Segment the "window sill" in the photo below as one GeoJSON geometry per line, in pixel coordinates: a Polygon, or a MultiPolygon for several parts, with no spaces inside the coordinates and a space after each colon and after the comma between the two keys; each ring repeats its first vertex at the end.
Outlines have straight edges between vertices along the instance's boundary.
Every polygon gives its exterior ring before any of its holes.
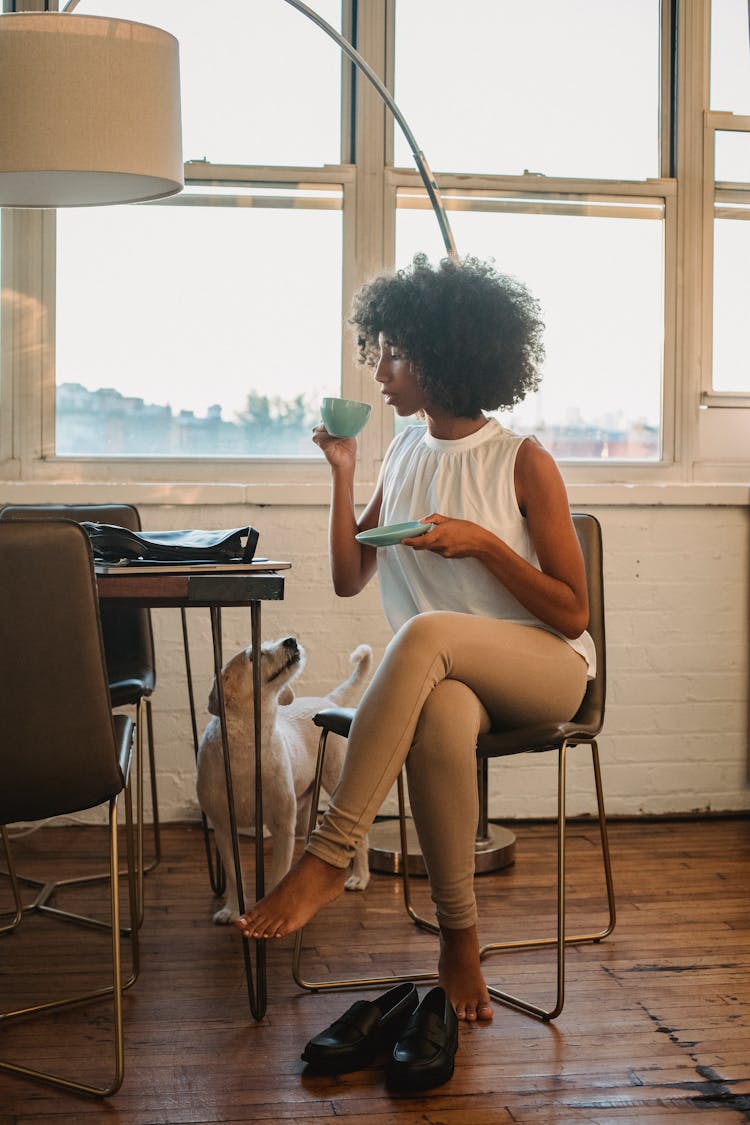
{"type": "MultiPolygon", "coordinates": [[[[11,481],[3,487],[4,502],[16,504],[128,502],[142,508],[169,505],[192,506],[261,506],[328,507],[330,495],[329,483],[281,483],[277,484],[133,482],[31,482],[11,481]]],[[[718,483],[705,482],[625,483],[570,483],[567,490],[573,508],[598,508],[616,506],[674,507],[750,506],[750,481],[718,483]]],[[[372,485],[361,484],[356,487],[356,504],[364,504],[370,497],[372,485]]]]}

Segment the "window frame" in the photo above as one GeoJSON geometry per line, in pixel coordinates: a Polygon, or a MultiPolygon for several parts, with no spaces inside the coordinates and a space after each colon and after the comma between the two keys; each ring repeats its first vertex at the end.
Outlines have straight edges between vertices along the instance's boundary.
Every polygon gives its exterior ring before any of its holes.
{"type": "MultiPolygon", "coordinates": [[[[704,193],[704,223],[702,292],[701,353],[702,388],[700,397],[701,407],[725,409],[729,408],[750,409],[750,391],[719,391],[713,387],[713,328],[715,223],[720,203],[743,202],[750,210],[750,183],[715,180],[716,134],[722,132],[738,132],[750,135],[750,116],[718,111],[705,110],[704,115],[703,175],[704,193]]],[[[750,221],[737,218],[733,221],[750,221]]]]}
{"type": "MultiPolygon", "coordinates": [[[[595,195],[615,203],[618,197],[658,201],[664,208],[664,280],[665,340],[662,386],[662,457],[660,461],[561,462],[564,479],[590,485],[685,482],[728,478],[738,467],[699,466],[699,406],[710,334],[695,327],[695,305],[702,299],[706,319],[707,215],[713,213],[713,181],[706,178],[706,121],[718,117],[707,113],[710,0],[694,0],[689,6],[674,0],[662,0],[661,177],[642,181],[599,181],[436,173],[442,191],[536,192],[546,198],[595,195]],[[681,130],[674,141],[675,97],[679,100],[681,130]],[[671,67],[673,39],[677,58],[677,80],[671,67]]],[[[55,213],[5,210],[2,217],[1,283],[29,295],[52,314],[39,320],[35,347],[22,346],[21,313],[4,307],[1,346],[0,476],[6,480],[43,484],[153,486],[153,497],[167,496],[167,485],[193,482],[206,498],[326,503],[330,477],[322,458],[116,459],[54,457],[50,438],[54,428],[54,289],[55,213]]],[[[200,184],[226,176],[248,184],[336,183],[342,186],[344,235],[342,317],[345,323],[351,293],[372,274],[394,262],[396,192],[400,189],[421,190],[417,170],[392,167],[394,121],[377,94],[342,56],[342,152],[357,162],[313,168],[186,164],[186,184],[200,184]]],[[[350,333],[342,332],[342,393],[374,402],[372,421],[361,436],[357,499],[366,498],[393,431],[393,422],[368,374],[355,364],[350,333]]],[[[393,89],[395,0],[342,0],[344,34],[351,36],[356,24],[356,47],[393,89]]],[[[42,0],[28,0],[23,7],[37,7],[42,0]]]]}

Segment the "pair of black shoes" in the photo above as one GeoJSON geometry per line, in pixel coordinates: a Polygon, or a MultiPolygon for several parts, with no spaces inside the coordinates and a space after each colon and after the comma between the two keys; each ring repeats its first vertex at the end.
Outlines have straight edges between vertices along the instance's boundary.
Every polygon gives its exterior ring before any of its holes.
{"type": "Polygon", "coordinates": [[[373,1001],[358,1001],[328,1027],[308,1042],[301,1057],[315,1073],[346,1073],[360,1069],[384,1058],[386,1084],[392,1090],[402,1092],[423,1091],[448,1081],[453,1074],[455,1053],[458,1045],[458,1020],[443,988],[435,987],[428,991],[420,1002],[414,983],[404,983],[391,989],[373,1001]]]}

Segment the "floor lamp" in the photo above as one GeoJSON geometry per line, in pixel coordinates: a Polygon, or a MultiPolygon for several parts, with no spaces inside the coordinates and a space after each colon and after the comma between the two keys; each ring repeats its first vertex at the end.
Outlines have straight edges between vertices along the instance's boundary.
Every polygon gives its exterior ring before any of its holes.
{"type": "Polygon", "coordinates": [[[163,29],[121,19],[54,12],[19,11],[0,16],[0,207],[47,208],[129,203],[162,198],[179,192],[183,186],[178,41],[163,29]]]}

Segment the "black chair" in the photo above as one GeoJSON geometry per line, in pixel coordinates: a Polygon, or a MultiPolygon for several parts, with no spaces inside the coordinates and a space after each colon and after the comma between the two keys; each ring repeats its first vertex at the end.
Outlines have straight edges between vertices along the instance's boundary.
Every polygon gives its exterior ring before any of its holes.
{"type": "MultiPolygon", "coordinates": [[[[565,948],[567,944],[600,941],[611,933],[615,926],[616,914],[597,741],[604,719],[606,687],[606,661],[601,527],[594,516],[580,513],[572,516],[583,553],[586,569],[590,612],[589,631],[595,643],[597,655],[597,677],[589,683],[579,711],[571,721],[506,731],[492,731],[479,737],[477,747],[480,812],[478,836],[488,820],[488,760],[497,757],[506,758],[524,753],[558,752],[557,865],[557,923],[555,937],[492,942],[481,947],[481,958],[500,952],[555,946],[557,963],[555,1002],[550,1008],[544,1008],[493,986],[488,988],[493,998],[544,1020],[554,1019],[561,1012],[564,1004],[565,948]],[[566,767],[568,750],[580,744],[591,749],[598,810],[598,818],[608,910],[608,924],[593,932],[569,935],[566,931],[565,917],[566,767]]],[[[293,957],[293,976],[300,987],[312,990],[350,988],[394,983],[403,980],[429,980],[438,975],[433,972],[331,981],[311,981],[303,978],[300,967],[303,931],[296,935],[293,957]]],[[[313,720],[321,730],[310,826],[311,832],[316,820],[323,758],[328,734],[348,735],[354,713],[354,709],[330,708],[318,713],[313,720]]],[[[421,917],[414,909],[411,902],[408,864],[402,857],[408,854],[403,774],[397,780],[402,861],[400,867],[406,912],[421,929],[438,933],[437,923],[421,917]]]]}
{"type": "MultiPolygon", "coordinates": [[[[139,871],[151,871],[161,859],[161,846],[151,697],[156,685],[154,646],[150,610],[129,607],[105,607],[100,611],[112,707],[134,707],[136,722],[136,801],[138,832],[139,871]],[[148,864],[144,863],[142,851],[144,812],[143,730],[147,734],[150,786],[152,804],[154,856],[148,864]]],[[[140,517],[136,507],[126,504],[90,505],[52,505],[8,505],[0,510],[0,521],[41,520],[108,523],[136,531],[141,530],[140,517]]],[[[37,909],[44,909],[49,884],[43,886],[37,905],[37,909]]],[[[139,887],[139,923],[143,916],[142,887],[139,887]]]]}
{"type": "MultiPolygon", "coordinates": [[[[38,1013],[51,1012],[100,997],[112,997],[114,1012],[114,1072],[111,1080],[101,1085],[61,1076],[36,1067],[0,1060],[0,1069],[70,1090],[104,1097],[115,1092],[122,1084],[124,1061],[122,991],[136,980],[138,969],[138,934],[134,919],[137,910],[134,847],[129,780],[133,735],[133,721],[126,715],[112,715],[91,549],[85,532],[73,522],[24,521],[0,525],[0,619],[2,626],[0,673],[2,736],[0,747],[0,835],[9,866],[17,914],[5,937],[3,972],[13,973],[12,956],[27,930],[10,853],[7,826],[108,805],[111,956],[111,984],[0,1013],[0,1025],[38,1013]],[[125,792],[133,966],[129,978],[122,983],[117,821],[117,797],[125,792]]],[[[88,968],[88,954],[82,946],[82,965],[75,975],[88,968]]],[[[91,1017],[92,1035],[99,1021],[91,1017]]],[[[53,961],[48,968],[59,975],[53,961]]]]}

